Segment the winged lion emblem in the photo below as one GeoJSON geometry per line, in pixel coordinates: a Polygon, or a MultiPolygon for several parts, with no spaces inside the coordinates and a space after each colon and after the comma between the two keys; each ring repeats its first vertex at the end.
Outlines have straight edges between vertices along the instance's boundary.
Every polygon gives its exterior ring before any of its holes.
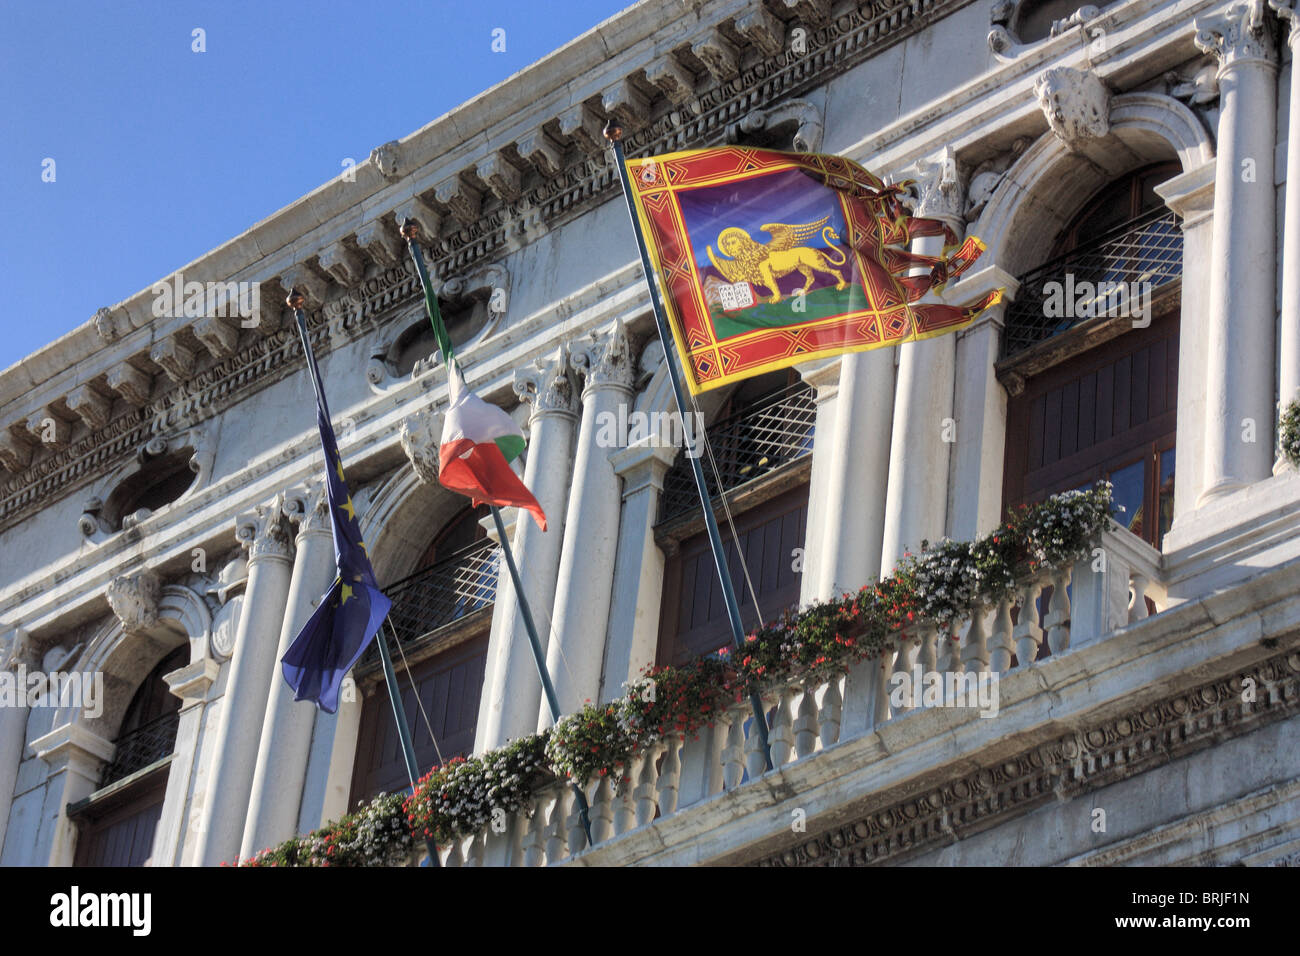
{"type": "Polygon", "coordinates": [[[842,250],[835,249],[840,259],[830,258],[827,251],[799,244],[820,232],[823,241],[831,245],[840,239],[829,223],[829,215],[816,221],[799,225],[772,223],[761,225],[761,230],[770,234],[771,240],[765,244],[755,241],[745,229],[734,227],[722,229],[717,240],[720,253],[727,258],[716,256],[711,246],[706,247],[710,262],[730,283],[748,282],[758,286],[765,286],[772,292],[767,302],[775,304],[783,300],[777,281],[796,270],[806,279],[798,294],[807,294],[819,271],[835,277],[837,290],[845,289],[847,282],[839,268],[845,264],[846,258],[842,250]]]}

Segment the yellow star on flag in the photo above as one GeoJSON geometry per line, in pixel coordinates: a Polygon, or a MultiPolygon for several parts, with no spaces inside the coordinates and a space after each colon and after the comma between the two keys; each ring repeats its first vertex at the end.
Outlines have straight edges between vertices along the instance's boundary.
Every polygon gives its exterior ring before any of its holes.
{"type": "Polygon", "coordinates": [[[344,474],[342,462],[340,457],[336,459],[336,470],[340,481],[344,481],[344,474]]]}
{"type": "Polygon", "coordinates": [[[347,513],[350,520],[355,520],[355,512],[353,504],[349,495],[341,507],[341,510],[347,513]]]}
{"type": "Polygon", "coordinates": [[[353,596],[353,589],[351,585],[343,583],[341,587],[341,599],[340,606],[346,604],[347,600],[353,596]]]}

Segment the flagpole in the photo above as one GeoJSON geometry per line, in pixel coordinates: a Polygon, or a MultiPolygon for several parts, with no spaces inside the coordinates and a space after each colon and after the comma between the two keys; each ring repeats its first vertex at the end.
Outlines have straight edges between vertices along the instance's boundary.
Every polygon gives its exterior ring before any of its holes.
{"type": "MultiPolygon", "coordinates": [[[[683,422],[687,421],[688,411],[673,339],[668,325],[634,203],[626,171],[624,152],[621,143],[623,128],[611,119],[604,129],[604,135],[614,150],[616,168],[632,223],[643,270],[650,294],[652,309],[677,405],[683,422]]],[[[743,650],[745,637],[737,600],[696,444],[702,438],[691,429],[683,428],[684,450],[690,462],[702,507],[708,537],[722,588],[734,645],[737,650],[743,650]]],[[[758,691],[750,690],[750,697],[754,719],[763,751],[767,771],[772,769],[765,712],[758,691]]]]}
{"type": "MultiPolygon", "coordinates": [[[[503,553],[509,572],[537,671],[542,685],[553,725],[559,722],[561,715],[556,692],[545,662],[545,657],[527,598],[520,577],[499,508],[491,504],[490,509],[503,553]]],[[[433,295],[426,265],[417,241],[418,226],[409,218],[401,224],[401,235],[405,238],[423,290],[427,299],[433,295]]],[[[575,781],[572,785],[588,846],[593,846],[589,814],[589,807],[585,794],[575,781]]],[[[443,343],[441,330],[435,326],[435,332],[444,355],[450,355],[450,343],[443,343]]]]}
{"type": "MultiPolygon", "coordinates": [[[[401,743],[412,794],[416,793],[418,780],[420,775],[414,750],[412,733],[400,696],[390,655],[381,626],[380,633],[376,635],[387,689],[401,743]]],[[[298,331],[307,360],[311,365],[313,383],[318,399],[328,415],[313,354],[310,345],[304,309],[305,297],[295,289],[285,300],[293,311],[298,331]]],[[[431,840],[425,840],[431,868],[441,866],[436,844],[431,840]]]]}

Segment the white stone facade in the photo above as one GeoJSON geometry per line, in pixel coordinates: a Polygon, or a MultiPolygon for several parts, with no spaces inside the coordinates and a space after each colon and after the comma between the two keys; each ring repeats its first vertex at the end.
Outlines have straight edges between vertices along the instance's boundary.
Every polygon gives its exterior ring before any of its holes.
{"type": "MultiPolygon", "coordinates": [[[[919,178],[919,210],[982,238],[988,251],[943,299],[957,305],[1018,285],[1084,203],[1110,180],[1161,160],[1179,167],[1156,191],[1182,223],[1174,522],[1160,553],[1122,531],[1105,536],[1110,576],[1097,582],[1076,566],[1070,605],[1058,580],[1046,635],[991,610],[964,629],[948,666],[1002,674],[1000,719],[941,709],[891,713],[875,663],[835,683],[778,694],[775,739],[791,741],[769,777],[739,784],[745,734],[733,720],[666,756],[675,773],[640,766],[638,805],[594,792],[600,844],[575,856],[582,864],[691,863],[1272,863],[1300,850],[1300,598],[1300,476],[1274,453],[1278,405],[1300,391],[1300,200],[1284,184],[1300,168],[1296,15],[1258,0],[1131,0],[1066,10],[1044,39],[1017,33],[1024,3],[956,0],[644,0],[482,96],[372,155],[351,181],[333,180],[178,272],[207,281],[260,282],[260,310],[247,318],[154,318],[149,286],[0,375],[0,665],[104,675],[104,708],[0,706],[0,865],[72,864],[81,825],[67,810],[95,794],[134,691],[167,653],[187,645],[189,663],[164,677],[181,706],[150,865],[218,865],[336,818],[347,809],[361,720],[360,695],[331,717],[291,701],[275,663],[333,576],[317,481],[321,462],[310,383],[282,300],[291,286],[307,293],[313,337],[362,529],[381,584],[411,573],[434,534],[465,502],[433,484],[446,374],[421,355],[407,374],[394,359],[424,308],[396,223],[419,220],[442,300],[475,316],[459,349],[470,386],[525,424],[531,438],[524,474],[550,518],[544,535],[527,518],[509,524],[564,710],[614,696],[656,656],[666,556],[653,531],[675,448],[599,446],[600,411],[673,409],[634,244],[600,131],[609,116],[625,124],[632,157],[771,135],[789,148],[844,154],[886,178],[919,178]],[[191,469],[188,490],[167,505],[116,513],[158,461],[191,469]],[[1007,671],[1013,640],[1054,641],[1053,657],[1007,671]],[[1112,822],[1103,833],[1088,825],[1099,806],[1112,822]],[[1239,699],[1245,677],[1260,689],[1255,703],[1239,699]]],[[[817,392],[801,601],[865,585],[928,537],[975,538],[1001,520],[1008,403],[1017,372],[1000,366],[1005,302],[956,335],[798,369],[817,392]]],[[[479,752],[550,723],[510,586],[503,579],[493,604],[474,746],[479,752]]],[[[452,863],[566,862],[564,796],[550,795],[532,819],[446,850],[452,863]]]]}

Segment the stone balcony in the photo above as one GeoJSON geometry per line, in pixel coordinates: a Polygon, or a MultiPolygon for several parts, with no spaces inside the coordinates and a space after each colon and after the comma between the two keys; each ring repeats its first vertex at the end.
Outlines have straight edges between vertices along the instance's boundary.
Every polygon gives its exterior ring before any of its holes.
{"type": "MultiPolygon", "coordinates": [[[[1018,603],[1040,613],[1014,616],[1009,602],[983,611],[944,638],[931,627],[900,634],[901,653],[861,663],[845,676],[820,685],[772,687],[766,696],[773,769],[766,772],[746,704],[736,706],[696,739],[673,738],[636,759],[622,788],[606,778],[587,784],[593,845],[588,849],[571,789],[556,782],[536,793],[528,812],[520,812],[501,833],[488,832],[439,849],[445,865],[677,865],[707,863],[786,865],[864,864],[908,861],[1004,863],[1008,843],[987,852],[972,836],[1037,809],[1033,846],[1018,847],[1016,863],[1086,862],[1087,839],[1062,835],[1057,813],[1087,814],[1087,803],[1073,798],[1294,715],[1300,696],[1298,560],[1266,571],[1229,590],[1170,606],[1160,554],[1113,523],[1090,555],[1066,572],[1022,582],[1018,603]],[[932,706],[891,687],[891,675],[918,666],[962,687],[984,687],[987,706],[932,706]],[[1255,702],[1237,701],[1247,677],[1258,691],[1255,702]]],[[[1262,768],[1241,769],[1231,782],[1243,784],[1262,768]]]]}

